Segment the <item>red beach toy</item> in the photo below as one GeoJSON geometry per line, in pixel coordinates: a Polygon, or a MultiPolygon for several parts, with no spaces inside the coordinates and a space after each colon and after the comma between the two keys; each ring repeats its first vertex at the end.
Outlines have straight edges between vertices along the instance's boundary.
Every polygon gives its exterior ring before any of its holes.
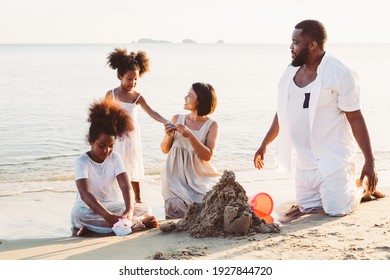
{"type": "Polygon", "coordinates": [[[270,214],[272,213],[274,204],[272,199],[271,196],[266,193],[262,192],[261,192],[251,197],[250,197],[248,202],[251,206],[253,212],[260,218],[265,220],[267,224],[273,223],[274,221],[273,217],[270,214]]]}

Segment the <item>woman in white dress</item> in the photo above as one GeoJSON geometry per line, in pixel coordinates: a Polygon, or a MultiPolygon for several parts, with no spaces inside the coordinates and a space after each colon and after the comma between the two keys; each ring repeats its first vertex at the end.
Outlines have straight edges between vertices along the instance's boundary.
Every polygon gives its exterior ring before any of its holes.
{"type": "Polygon", "coordinates": [[[89,130],[88,139],[91,149],[77,158],[75,164],[75,177],[78,193],[71,214],[72,232],[74,236],[81,236],[86,234],[90,231],[102,234],[107,234],[112,232],[112,226],[121,219],[128,219],[132,221],[134,229],[145,228],[143,227],[153,228],[158,226],[156,218],[152,216],[150,207],[144,204],[135,204],[131,186],[121,156],[112,150],[116,139],[124,136],[133,129],[131,118],[124,109],[121,108],[119,104],[108,99],[102,101],[94,102],[91,106],[88,120],[91,124],[89,130]]]}
{"type": "Polygon", "coordinates": [[[162,193],[164,201],[166,218],[183,218],[188,211],[189,206],[194,202],[201,202],[204,196],[218,181],[221,175],[210,163],[215,151],[218,138],[218,123],[207,116],[214,111],[217,104],[217,99],[215,91],[211,85],[204,83],[194,83],[188,92],[184,99],[184,109],[191,111],[187,114],[181,114],[173,116],[170,122],[165,125],[165,135],[160,145],[162,152],[168,154],[165,167],[162,172],[161,178],[162,184],[162,193]]]}

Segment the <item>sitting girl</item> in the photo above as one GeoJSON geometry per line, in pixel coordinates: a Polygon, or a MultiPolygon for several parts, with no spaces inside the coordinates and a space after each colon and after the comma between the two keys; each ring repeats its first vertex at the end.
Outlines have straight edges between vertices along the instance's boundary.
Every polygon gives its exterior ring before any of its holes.
{"type": "Polygon", "coordinates": [[[90,151],[84,153],[78,157],[75,163],[75,178],[78,191],[75,203],[72,210],[71,216],[72,230],[73,236],[80,236],[85,235],[90,231],[101,234],[107,234],[112,233],[112,226],[121,219],[127,219],[131,220],[133,230],[144,228],[154,228],[158,226],[156,218],[152,216],[150,207],[142,203],[135,203],[127,173],[121,158],[113,149],[115,139],[126,136],[133,128],[132,119],[119,104],[108,99],[92,103],[89,109],[89,118],[90,126],[88,136],[88,141],[91,146],[90,151]]]}

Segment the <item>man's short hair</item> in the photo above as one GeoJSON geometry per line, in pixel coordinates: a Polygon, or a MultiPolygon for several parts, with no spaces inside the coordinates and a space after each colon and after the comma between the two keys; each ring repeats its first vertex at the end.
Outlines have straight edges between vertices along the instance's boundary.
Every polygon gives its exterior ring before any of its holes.
{"type": "Polygon", "coordinates": [[[305,20],[298,23],[295,27],[295,29],[302,29],[302,35],[308,37],[312,40],[317,42],[319,46],[322,50],[324,49],[324,45],[327,39],[327,33],[325,28],[323,24],[317,20],[305,20]]]}

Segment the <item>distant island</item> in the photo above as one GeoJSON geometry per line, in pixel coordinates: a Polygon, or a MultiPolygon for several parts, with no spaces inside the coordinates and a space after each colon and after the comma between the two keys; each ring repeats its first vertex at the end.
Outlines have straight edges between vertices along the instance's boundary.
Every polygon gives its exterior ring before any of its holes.
{"type": "Polygon", "coordinates": [[[183,39],[182,42],[184,44],[196,44],[197,42],[193,40],[189,39],[183,39]]]}
{"type": "Polygon", "coordinates": [[[140,39],[139,39],[137,43],[165,43],[172,44],[172,42],[164,40],[157,40],[146,38],[142,38],[140,39]]]}
{"type": "MultiPolygon", "coordinates": [[[[193,40],[189,39],[183,39],[182,42],[184,44],[197,44],[197,42],[193,40]]],[[[226,43],[222,40],[217,40],[215,44],[224,44],[226,43]]]]}
{"type": "MultiPolygon", "coordinates": [[[[136,42],[140,44],[145,43],[157,43],[174,44],[170,41],[164,40],[158,40],[147,38],[142,38],[140,39],[136,42]]],[[[198,44],[197,42],[191,39],[183,39],[181,43],[184,44],[198,44]]],[[[215,44],[225,44],[225,42],[223,40],[219,40],[214,43],[215,44]]],[[[133,43],[135,43],[134,40],[133,43]]]]}

